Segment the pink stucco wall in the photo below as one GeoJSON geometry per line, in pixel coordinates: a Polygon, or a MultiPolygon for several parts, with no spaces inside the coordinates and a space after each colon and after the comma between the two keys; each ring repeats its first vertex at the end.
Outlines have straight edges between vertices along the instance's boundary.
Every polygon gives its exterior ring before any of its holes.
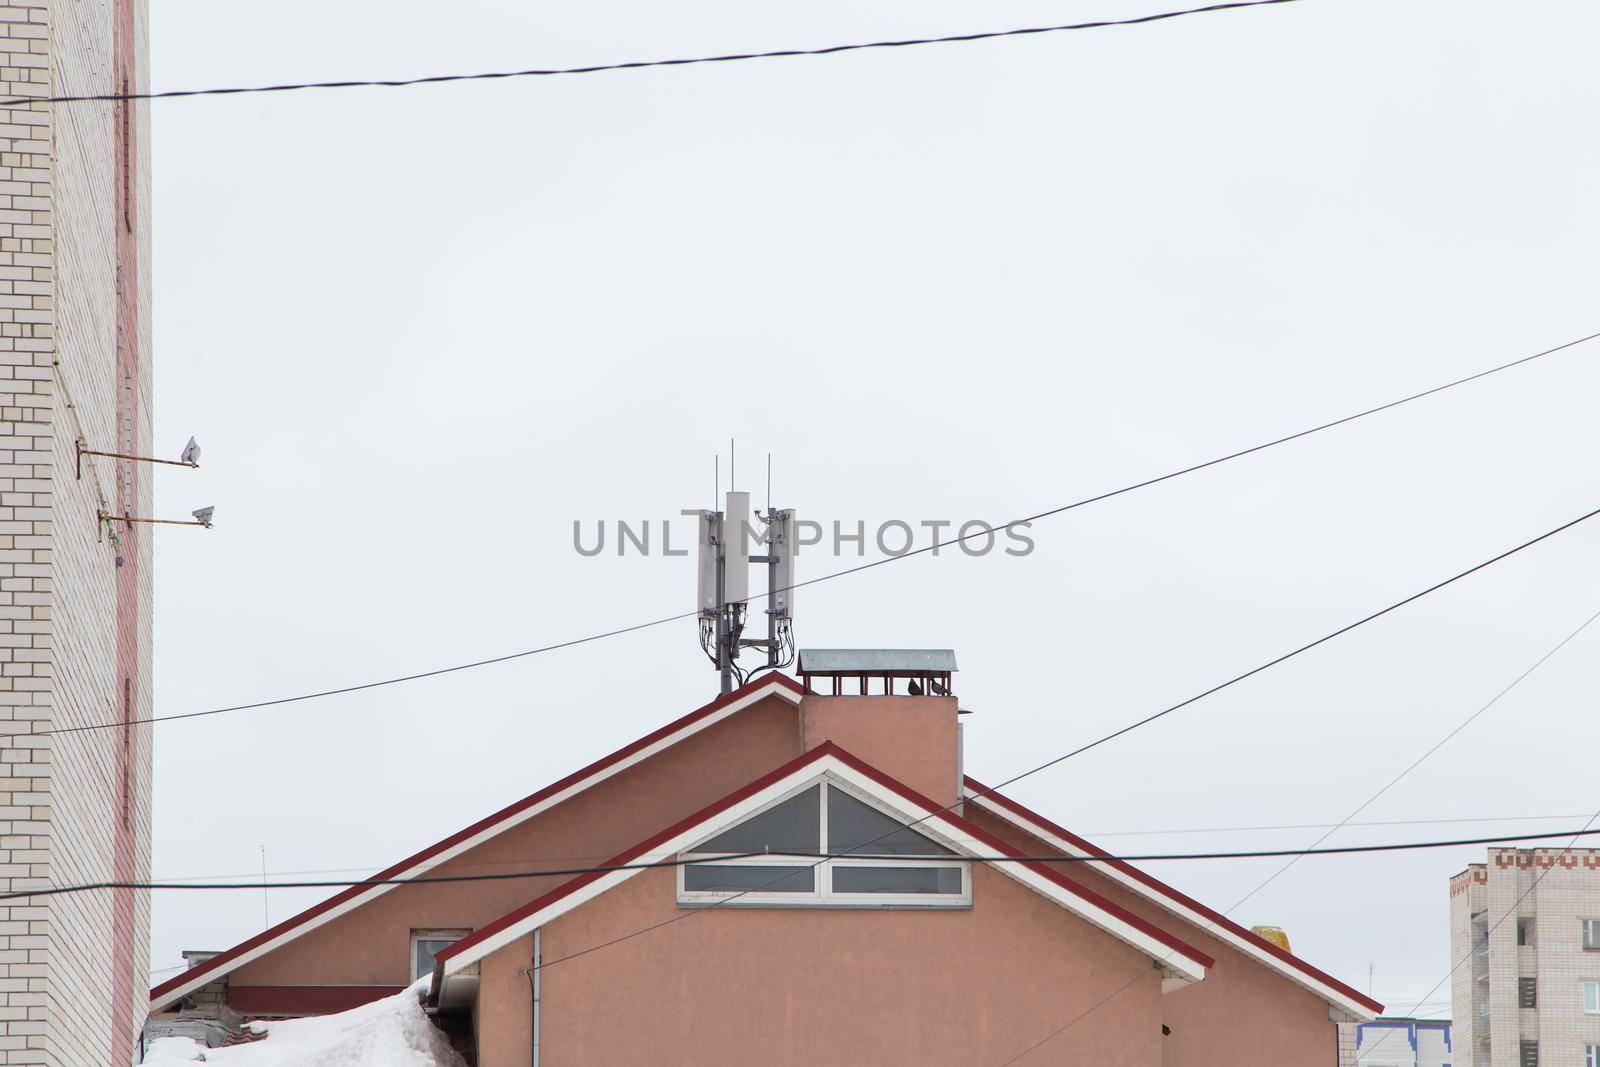
{"type": "Polygon", "coordinates": [[[802,699],[800,717],[803,750],[809,751],[828,740],[941,805],[956,801],[960,784],[957,725],[958,705],[955,697],[909,696],[899,695],[830,697],[809,694],[802,699]]]}
{"type": "MultiPolygon", "coordinates": [[[[800,754],[794,706],[771,697],[633,767],[431,871],[431,875],[569,867],[602,861],[800,754]]],[[[475,929],[548,891],[565,878],[435,884],[397,887],[373,901],[236,970],[229,978],[230,987],[345,985],[399,986],[410,982],[410,934],[413,929],[475,929]]],[[[350,826],[350,834],[359,836],[360,826],[350,826]]]]}
{"type": "MultiPolygon", "coordinates": [[[[1337,1032],[1326,1001],[1309,991],[1095,871],[1088,864],[1074,864],[1070,873],[1077,881],[1139,915],[1164,927],[1216,960],[1203,981],[1166,995],[1162,1004],[1162,1020],[1173,1032],[1163,1042],[1163,1067],[1337,1067],[1337,1032]]],[[[1028,854],[1059,854],[1056,850],[982,810],[977,804],[966,804],[966,817],[1028,854]]]]}
{"type": "MultiPolygon", "coordinates": [[[[1334,1067],[1337,1036],[1323,1000],[1085,866],[1073,867],[1074,878],[1218,959],[1204,982],[1163,996],[1150,960],[981,864],[974,872],[974,907],[957,911],[717,908],[544,971],[543,1063],[548,1066],[648,1062],[998,1063],[1039,1040],[1135,977],[1135,983],[1023,1061],[1121,1067],[1334,1067]],[[751,1056],[750,1034],[763,1035],[758,1056],[751,1056]]],[[[771,698],[544,813],[438,869],[437,873],[570,866],[603,860],[828,739],[942,803],[954,799],[958,759],[955,701],[941,698],[808,696],[799,714],[787,702],[771,698]]],[[[233,987],[400,985],[409,980],[409,934],[414,928],[477,928],[552,888],[555,881],[516,881],[401,887],[233,973],[233,987]]],[[[542,934],[545,961],[678,915],[672,872],[648,872],[549,925],[542,934]]],[[[532,945],[526,938],[486,959],[475,1012],[485,1067],[520,1067],[529,1061],[530,1006],[527,977],[532,945]]],[[[971,804],[967,816],[1028,854],[1052,850],[971,804]]]]}
{"type": "MultiPolygon", "coordinates": [[[[676,904],[674,874],[668,870],[648,871],[555,921],[542,930],[541,1063],[550,1067],[658,1063],[707,1065],[998,1064],[1072,1023],[1023,1062],[1028,1066],[1071,1063],[1107,1067],[1160,1067],[1160,977],[1148,958],[990,868],[974,869],[973,907],[960,909],[715,908],[558,964],[561,957],[687,913],[676,904]]],[[[526,975],[532,949],[526,938],[483,960],[479,994],[479,1067],[523,1067],[530,1062],[531,1002],[526,975]]]]}

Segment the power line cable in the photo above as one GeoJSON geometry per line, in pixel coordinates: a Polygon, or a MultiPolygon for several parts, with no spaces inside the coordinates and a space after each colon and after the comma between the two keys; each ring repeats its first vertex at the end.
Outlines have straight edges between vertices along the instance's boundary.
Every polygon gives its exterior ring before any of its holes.
{"type": "Polygon", "coordinates": [[[816,47],[612,63],[570,67],[433,75],[394,79],[364,79],[226,87],[135,93],[114,93],[12,98],[0,101],[0,108],[45,103],[51,104],[106,101],[145,101],[197,97],[358,88],[396,88],[461,82],[591,74],[617,71],[786,58],[813,57],[860,51],[967,42],[1154,23],[1189,16],[1292,3],[1298,0],[1240,0],[1125,18],[930,37],[898,39],[816,47]]]}
{"type": "MultiPolygon", "coordinates": [[[[253,890],[403,886],[562,877],[696,865],[717,865],[750,858],[815,860],[817,865],[838,858],[902,863],[928,859],[897,853],[877,854],[854,849],[838,853],[767,851],[719,855],[713,864],[704,858],[678,858],[623,864],[404,878],[311,880],[270,882],[110,881],[43,887],[0,894],[0,900],[65,895],[108,889],[127,890],[253,890]]],[[[967,862],[998,863],[1032,862],[1058,864],[1226,860],[1399,852],[1544,840],[1573,833],[1565,829],[1529,834],[1339,846],[1325,848],[1106,855],[1009,855],[973,854],[956,857],[967,862]]],[[[1574,836],[1600,835],[1600,830],[1583,827],[1574,836]]],[[[777,881],[791,876],[784,872],[777,881]]]]}
{"type": "MultiPolygon", "coordinates": [[[[777,592],[800,589],[976,539],[993,536],[993,530],[1035,522],[1165,482],[1350,423],[1509,370],[1599,338],[1600,333],[1594,333],[1391,401],[1202,462],[968,534],[960,535],[897,555],[890,556],[795,583],[777,592]]],[[[38,731],[30,736],[49,736],[215,716],[318,699],[420,680],[506,662],[615,637],[698,616],[694,610],[526,650],[378,680],[288,696],[191,712],[68,726],[38,731]]],[[[761,599],[765,594],[757,594],[739,603],[761,599]]]]}
{"type": "Polygon", "coordinates": [[[1071,1019],[1065,1024],[1042,1039],[1003,1062],[999,1067],[1008,1067],[1027,1056],[1096,1011],[1125,992],[1139,981],[1143,975],[1137,975],[1122,986],[1071,1019]]]}
{"type": "MultiPolygon", "coordinates": [[[[1271,831],[1321,829],[1341,825],[1336,823],[1312,823],[1130,831],[1112,832],[1087,831],[1082,835],[1094,841],[1116,837],[1172,836],[1255,831],[1271,831]]],[[[1520,822],[1586,818],[1586,813],[1569,814],[1357,821],[1347,822],[1343,826],[1360,828],[1520,822]]],[[[517,867],[540,861],[570,863],[598,861],[606,857],[591,854],[584,856],[562,856],[474,861],[457,865],[476,868],[517,867]]],[[[300,876],[376,872],[392,864],[388,863],[368,863],[360,865],[331,868],[289,869],[272,872],[279,876],[300,876]]],[[[159,882],[188,882],[230,879],[260,878],[259,871],[161,875],[152,880],[159,882]]]]}

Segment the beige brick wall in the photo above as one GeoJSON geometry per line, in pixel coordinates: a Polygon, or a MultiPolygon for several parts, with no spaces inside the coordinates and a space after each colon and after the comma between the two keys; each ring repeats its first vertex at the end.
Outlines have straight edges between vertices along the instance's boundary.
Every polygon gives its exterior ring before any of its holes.
{"type": "MultiPolygon", "coordinates": [[[[148,876],[150,728],[36,736],[44,730],[122,718],[125,674],[133,718],[150,713],[150,538],[143,529],[102,538],[95,515],[101,510],[147,515],[151,505],[149,472],[105,459],[85,459],[81,480],[76,475],[76,440],[113,451],[132,437],[147,446],[150,432],[147,116],[138,108],[131,127],[139,166],[133,181],[137,260],[124,281],[117,267],[120,138],[116,104],[93,103],[0,108],[0,658],[0,891],[40,884],[107,880],[114,875],[117,841],[131,842],[135,877],[148,876]],[[139,296],[138,381],[118,377],[118,284],[131,284],[139,296]],[[118,553],[135,573],[132,612],[121,639],[136,652],[118,664],[118,553]]],[[[102,1065],[129,1063],[147,986],[148,900],[140,894],[101,891],[0,908],[0,1046],[7,1064],[102,1065]]],[[[111,91],[116,85],[114,0],[0,0],[0,91],[5,97],[111,91]]]]}
{"type": "Polygon", "coordinates": [[[1582,920],[1600,917],[1600,849],[1489,849],[1487,864],[1474,865],[1451,881],[1452,957],[1461,966],[1453,990],[1457,1067],[1519,1067],[1522,1041],[1538,1041],[1539,1062],[1546,1067],[1583,1066],[1588,1045],[1600,1047],[1600,1013],[1585,1012],[1581,988],[1585,981],[1600,981],[1600,951],[1583,948],[1582,920]],[[1518,979],[1534,979],[1538,1007],[1524,1010],[1518,1003],[1518,979]],[[1532,920],[1531,945],[1517,945],[1515,916],[1532,920]],[[1464,960],[1468,952],[1481,947],[1483,927],[1489,926],[1487,959],[1464,960]]]}

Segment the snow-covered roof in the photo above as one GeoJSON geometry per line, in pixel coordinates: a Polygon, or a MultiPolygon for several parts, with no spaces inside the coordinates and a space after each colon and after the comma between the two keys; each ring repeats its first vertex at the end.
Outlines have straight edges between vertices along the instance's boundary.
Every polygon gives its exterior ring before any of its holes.
{"type": "Polygon", "coordinates": [[[173,1067],[202,1061],[227,1067],[304,1067],[308,1064],[382,1064],[386,1067],[465,1067],[465,1060],[456,1052],[421,1007],[420,996],[428,982],[426,978],[401,993],[338,1014],[302,1019],[250,1024],[257,1032],[265,1032],[265,1039],[225,1048],[206,1048],[189,1038],[167,1037],[152,1043],[143,1062],[149,1067],[173,1067]]]}

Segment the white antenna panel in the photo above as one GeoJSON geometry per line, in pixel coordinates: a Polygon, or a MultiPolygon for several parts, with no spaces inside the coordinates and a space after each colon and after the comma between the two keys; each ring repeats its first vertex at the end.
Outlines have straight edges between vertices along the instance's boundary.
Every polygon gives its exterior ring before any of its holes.
{"type": "Polygon", "coordinates": [[[724,591],[726,604],[736,604],[749,599],[749,546],[746,535],[751,515],[748,491],[729,491],[726,495],[726,504],[724,514],[724,591]]]}
{"type": "Polygon", "coordinates": [[[697,544],[697,611],[702,615],[714,615],[719,607],[717,580],[717,547],[714,542],[717,519],[717,512],[702,510],[695,513],[698,517],[697,544]]]}
{"type": "Polygon", "coordinates": [[[770,554],[776,557],[774,584],[777,591],[771,606],[779,618],[792,621],[795,577],[795,512],[791,509],[778,511],[772,516],[774,543],[770,545],[770,554]]]}

